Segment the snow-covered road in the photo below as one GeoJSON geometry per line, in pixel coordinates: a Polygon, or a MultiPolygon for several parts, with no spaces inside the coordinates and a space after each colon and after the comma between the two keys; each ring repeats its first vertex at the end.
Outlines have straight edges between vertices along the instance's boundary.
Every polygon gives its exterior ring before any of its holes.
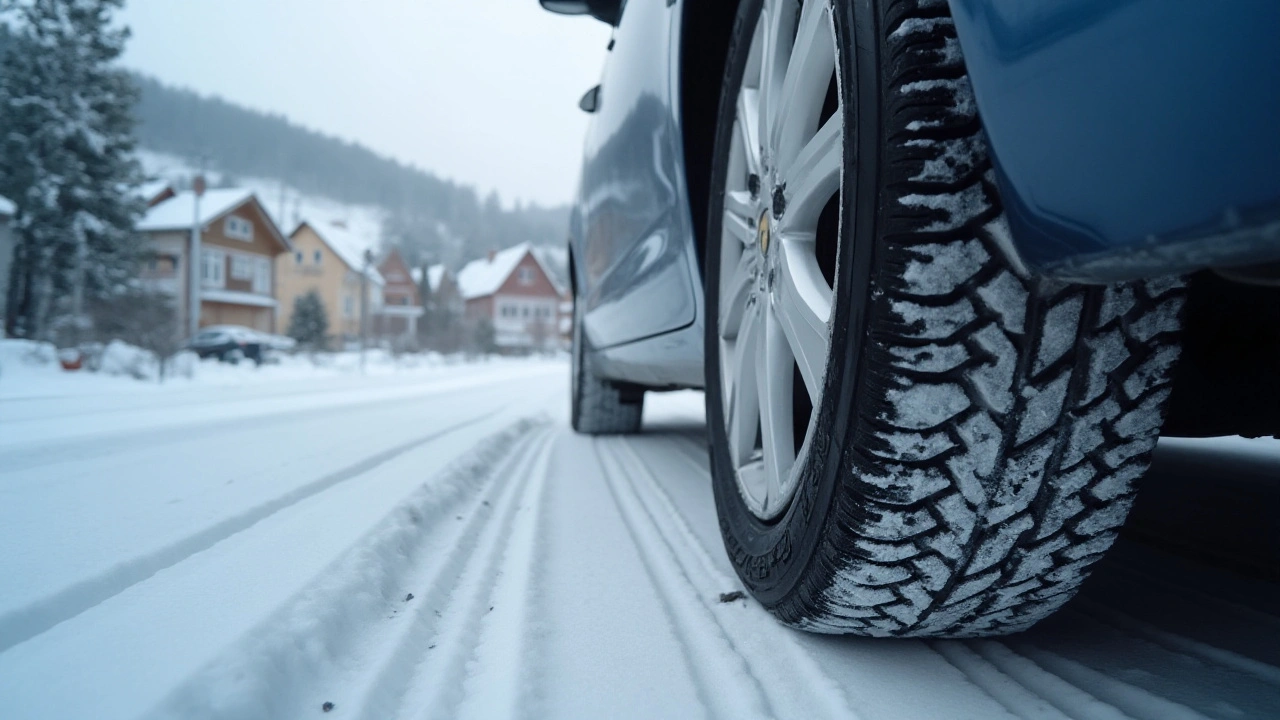
{"type": "Polygon", "coordinates": [[[741,587],[722,551],[709,484],[700,394],[651,395],[643,436],[594,439],[576,436],[566,427],[566,366],[532,362],[448,367],[406,376],[318,378],[266,385],[0,400],[0,717],[9,718],[619,718],[1244,718],[1280,716],[1280,586],[1258,577],[1280,575],[1274,517],[1280,509],[1280,452],[1258,442],[1166,443],[1136,511],[1139,525],[1064,612],[1024,636],[986,641],[890,641],[809,635],[783,628],[752,601],[720,599],[741,587]]]}

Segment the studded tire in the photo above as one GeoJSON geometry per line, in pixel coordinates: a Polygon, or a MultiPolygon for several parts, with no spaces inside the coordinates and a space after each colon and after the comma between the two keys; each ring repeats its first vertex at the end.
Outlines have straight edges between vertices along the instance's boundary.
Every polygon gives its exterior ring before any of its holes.
{"type": "MultiPolygon", "coordinates": [[[[1004,634],[1026,629],[1068,601],[1117,536],[1157,441],[1176,357],[1183,284],[1175,278],[1111,286],[1075,286],[1029,277],[1007,258],[1008,230],[947,4],[941,0],[832,1],[844,111],[845,164],[830,351],[809,452],[800,458],[802,478],[788,509],[768,522],[749,512],[738,490],[727,450],[714,323],[707,323],[707,402],[715,495],[727,552],[749,591],[785,623],[812,631],[881,636],[959,637],[1004,634]]],[[[734,98],[760,1],[745,0],[737,17],[722,96],[706,260],[708,318],[717,318],[716,284],[725,169],[734,98]]]]}

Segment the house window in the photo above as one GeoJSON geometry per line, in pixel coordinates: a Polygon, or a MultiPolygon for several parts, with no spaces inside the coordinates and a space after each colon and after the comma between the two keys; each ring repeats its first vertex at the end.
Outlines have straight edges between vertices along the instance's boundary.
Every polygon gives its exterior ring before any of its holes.
{"type": "Polygon", "coordinates": [[[238,254],[232,254],[230,274],[232,279],[246,281],[252,280],[254,275],[254,267],[256,259],[252,257],[238,254]]]}
{"type": "Polygon", "coordinates": [[[343,299],[343,307],[344,317],[351,318],[355,316],[355,298],[349,294],[344,294],[343,299]]]}
{"type": "Polygon", "coordinates": [[[534,276],[533,269],[526,267],[521,267],[518,272],[518,281],[520,285],[525,286],[533,284],[534,276]]]}
{"type": "Polygon", "coordinates": [[[255,258],[253,265],[253,271],[252,286],[253,292],[260,294],[270,294],[271,290],[271,266],[269,258],[255,258]]]}
{"type": "Polygon", "coordinates": [[[295,257],[295,263],[300,266],[303,262],[303,253],[300,251],[295,251],[294,255],[295,257]]]}
{"type": "Polygon", "coordinates": [[[229,238],[246,241],[253,241],[253,226],[251,222],[242,218],[233,215],[226,218],[224,225],[224,234],[229,238]]]}
{"type": "Polygon", "coordinates": [[[322,253],[320,249],[315,250],[313,255],[314,259],[314,264],[318,265],[321,264],[322,253]]]}
{"type": "Polygon", "coordinates": [[[201,274],[203,287],[220,288],[225,287],[225,253],[215,250],[202,250],[201,257],[201,274]]]}

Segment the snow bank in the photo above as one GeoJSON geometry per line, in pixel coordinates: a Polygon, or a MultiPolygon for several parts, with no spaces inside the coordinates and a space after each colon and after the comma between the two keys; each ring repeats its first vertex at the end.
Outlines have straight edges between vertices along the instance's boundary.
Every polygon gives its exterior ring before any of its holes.
{"type": "MultiPolygon", "coordinates": [[[[469,361],[458,355],[443,355],[434,352],[397,355],[382,349],[369,349],[362,360],[360,351],[271,356],[268,362],[260,367],[248,361],[234,365],[211,359],[199,360],[191,352],[182,352],[170,360],[164,383],[158,382],[158,363],[149,351],[118,341],[109,342],[96,365],[98,370],[63,371],[58,362],[57,350],[52,344],[21,340],[0,339],[0,399],[166,390],[206,386],[242,386],[305,379],[360,375],[379,376],[427,374],[438,368],[458,365],[469,361]]],[[[524,363],[522,358],[482,357],[479,362],[524,363]]]]}

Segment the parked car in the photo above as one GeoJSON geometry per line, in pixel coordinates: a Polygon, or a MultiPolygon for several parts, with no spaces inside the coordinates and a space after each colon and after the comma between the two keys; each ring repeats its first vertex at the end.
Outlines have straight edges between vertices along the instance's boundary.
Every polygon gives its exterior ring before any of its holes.
{"type": "Polygon", "coordinates": [[[1118,535],[1159,435],[1274,435],[1280,428],[1280,96],[1280,2],[1214,4],[1184,0],[1063,0],[1049,4],[1004,0],[744,0],[720,3],[541,0],[547,10],[591,15],[615,26],[603,79],[579,104],[592,115],[569,241],[574,310],[572,425],[585,434],[639,431],[644,395],[653,390],[705,388],[713,489],[728,557],[755,598],[786,623],[809,630],[879,636],[976,636],[1019,632],[1063,606],[1118,535]]]}
{"type": "Polygon", "coordinates": [[[213,357],[225,362],[235,364],[247,359],[259,364],[264,361],[266,352],[271,347],[269,338],[261,332],[247,327],[230,325],[204,327],[189,341],[188,346],[201,359],[213,357]]]}

